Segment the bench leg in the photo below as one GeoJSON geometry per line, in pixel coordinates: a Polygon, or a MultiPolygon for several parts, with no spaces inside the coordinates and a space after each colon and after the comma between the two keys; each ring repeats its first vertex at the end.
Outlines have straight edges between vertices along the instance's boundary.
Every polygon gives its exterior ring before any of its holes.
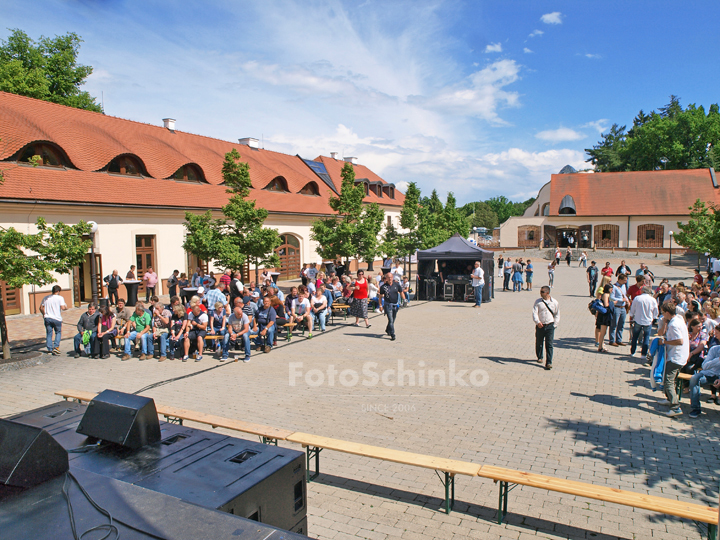
{"type": "Polygon", "coordinates": [[[183,419],[174,417],[172,416],[164,415],[165,418],[167,422],[172,424],[183,425],[183,419]]]}
{"type": "Polygon", "coordinates": [[[447,472],[444,472],[445,478],[443,483],[445,488],[445,511],[447,515],[454,508],[455,496],[455,475],[447,472]]]}
{"type": "Polygon", "coordinates": [[[683,390],[684,384],[684,380],[679,378],[676,378],[676,392],[678,396],[678,402],[679,404],[682,400],[683,390]]]}
{"type": "Polygon", "coordinates": [[[287,330],[287,334],[286,339],[289,343],[291,340],[292,334],[291,327],[288,327],[287,330]]]}
{"type": "Polygon", "coordinates": [[[273,444],[278,447],[278,440],[275,438],[261,436],[261,442],[264,444],[273,444]]]}
{"type": "Polygon", "coordinates": [[[708,524],[708,540],[718,540],[718,525],[714,524],[708,524]]]}
{"type": "Polygon", "coordinates": [[[505,481],[499,481],[499,492],[498,515],[498,524],[502,524],[504,519],[507,515],[508,497],[508,493],[518,485],[514,483],[511,488],[509,483],[505,481]]]}
{"type": "Polygon", "coordinates": [[[320,475],[319,468],[319,455],[323,448],[317,447],[308,446],[306,449],[306,461],[307,483],[309,483],[320,475]],[[314,473],[312,473],[310,465],[313,457],[315,458],[315,469],[314,473]]]}

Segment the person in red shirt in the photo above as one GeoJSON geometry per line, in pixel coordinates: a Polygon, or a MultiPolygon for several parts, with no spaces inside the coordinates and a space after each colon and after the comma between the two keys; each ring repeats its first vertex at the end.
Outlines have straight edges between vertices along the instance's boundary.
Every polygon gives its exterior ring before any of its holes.
{"type": "Polygon", "coordinates": [[[225,284],[225,289],[229,291],[230,290],[230,286],[232,279],[232,270],[230,269],[226,269],[224,274],[220,277],[219,282],[225,284]]]}
{"type": "Polygon", "coordinates": [[[644,274],[639,276],[635,276],[636,283],[628,288],[628,297],[631,302],[639,295],[642,294],[642,287],[644,286],[645,280],[644,274]]]}
{"type": "Polygon", "coordinates": [[[695,269],[694,282],[700,284],[698,285],[702,285],[704,281],[699,269],[695,269]]]}
{"type": "Polygon", "coordinates": [[[606,262],[604,267],[601,270],[601,275],[603,276],[607,276],[611,278],[614,276],[614,272],[612,268],[610,267],[610,263],[606,262]]]}
{"type": "Polygon", "coordinates": [[[351,284],[353,300],[348,311],[350,316],[354,315],[356,317],[355,326],[359,326],[359,322],[360,318],[364,319],[365,324],[368,329],[371,326],[368,320],[367,306],[368,304],[368,283],[365,278],[363,270],[358,270],[357,275],[357,279],[351,284]]]}

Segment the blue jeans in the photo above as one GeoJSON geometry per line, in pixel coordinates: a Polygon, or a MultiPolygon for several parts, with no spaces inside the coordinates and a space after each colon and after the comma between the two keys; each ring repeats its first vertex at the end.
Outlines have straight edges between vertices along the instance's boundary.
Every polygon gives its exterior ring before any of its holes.
{"type": "Polygon", "coordinates": [[[175,358],[175,354],[178,349],[181,351],[181,356],[184,349],[184,334],[181,334],[174,339],[171,338],[169,333],[168,335],[169,353],[170,358],[175,358]]]}
{"type": "Polygon", "coordinates": [[[251,354],[250,332],[248,331],[243,334],[239,335],[236,340],[231,340],[231,336],[229,332],[225,334],[222,342],[222,358],[228,358],[229,348],[232,343],[233,348],[238,341],[242,341],[244,348],[245,354],[245,358],[250,358],[251,354]]]}
{"type": "Polygon", "coordinates": [[[90,355],[93,348],[96,340],[97,332],[93,330],[90,341],[87,346],[82,344],[82,338],[83,334],[79,333],[74,336],[74,349],[77,354],[84,352],[85,354],[90,355]]]}
{"type": "MultiPolygon", "coordinates": [[[[168,344],[170,336],[169,332],[167,332],[158,334],[157,338],[159,342],[160,346],[160,354],[163,358],[166,356],[168,344]]],[[[154,348],[153,350],[152,352],[154,352],[154,348]]]]}
{"type": "Polygon", "coordinates": [[[315,321],[314,326],[316,325],[315,324],[319,324],[321,331],[325,331],[326,319],[327,313],[327,309],[315,314],[314,315],[314,321],[315,321]]]}
{"type": "Polygon", "coordinates": [[[265,336],[262,336],[260,333],[267,327],[263,326],[258,328],[258,334],[255,340],[255,344],[259,346],[266,345],[272,347],[274,341],[275,329],[275,325],[270,326],[272,327],[267,328],[267,332],[265,336]],[[266,339],[266,343],[262,342],[266,339]]]}
{"type": "Polygon", "coordinates": [[[485,285],[479,285],[474,287],[475,303],[476,305],[481,306],[482,302],[482,293],[484,286],[485,285]]]}
{"type": "Polygon", "coordinates": [[[716,376],[706,375],[707,372],[700,371],[692,376],[689,384],[691,408],[691,411],[700,412],[701,410],[701,403],[700,399],[701,393],[701,386],[708,384],[712,384],[717,378],[716,376]]]}
{"type": "Polygon", "coordinates": [[[46,329],[46,343],[48,352],[52,352],[53,349],[58,348],[61,340],[62,330],[62,321],[54,319],[46,318],[44,322],[46,329]],[[53,330],[55,333],[55,337],[53,342],[53,330]]]}
{"type": "Polygon", "coordinates": [[[386,333],[394,338],[395,334],[394,324],[397,316],[398,310],[398,305],[394,304],[387,303],[385,306],[385,311],[388,321],[386,328],[386,333]]]}
{"type": "Polygon", "coordinates": [[[626,315],[626,308],[615,306],[614,315],[613,319],[611,319],[611,324],[609,338],[610,343],[622,343],[622,337],[626,315]]]}
{"type": "Polygon", "coordinates": [[[641,349],[641,353],[643,356],[647,355],[649,349],[650,335],[652,331],[652,325],[643,326],[636,323],[634,323],[632,329],[631,354],[635,354],[637,347],[637,343],[640,335],[642,332],[643,336],[641,349]]]}
{"type": "MultiPolygon", "coordinates": [[[[141,343],[141,354],[148,355],[148,349],[153,345],[152,338],[152,333],[147,332],[140,337],[141,343]]],[[[139,333],[133,330],[125,340],[125,350],[124,348],[125,355],[131,355],[131,347],[135,342],[138,337],[139,333]]]]}

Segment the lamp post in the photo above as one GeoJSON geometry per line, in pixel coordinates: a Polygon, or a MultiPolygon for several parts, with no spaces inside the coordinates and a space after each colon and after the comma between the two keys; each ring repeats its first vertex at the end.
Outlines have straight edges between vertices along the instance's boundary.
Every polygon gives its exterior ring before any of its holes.
{"type": "Polygon", "coordinates": [[[95,257],[95,234],[98,229],[98,224],[92,220],[87,223],[91,227],[90,231],[91,247],[91,259],[90,263],[91,271],[91,281],[92,301],[96,306],[98,303],[98,296],[96,260],[95,257]]]}
{"type": "Polygon", "coordinates": [[[672,247],[673,235],[674,235],[673,231],[669,231],[670,248],[669,257],[669,266],[672,266],[672,247]]]}

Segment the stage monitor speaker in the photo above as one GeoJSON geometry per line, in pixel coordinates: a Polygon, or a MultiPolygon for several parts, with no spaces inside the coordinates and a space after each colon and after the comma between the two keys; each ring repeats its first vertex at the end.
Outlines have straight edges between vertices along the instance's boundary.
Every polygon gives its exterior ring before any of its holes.
{"type": "Polygon", "coordinates": [[[0,493],[13,488],[28,488],[44,482],[68,471],[69,467],[68,453],[48,432],[39,428],[6,420],[0,419],[0,493]]]}
{"type": "Polygon", "coordinates": [[[106,390],[99,394],[89,403],[88,407],[77,428],[77,432],[92,437],[124,446],[134,450],[161,440],[159,420],[154,402],[151,398],[109,390],[106,390]]]}

